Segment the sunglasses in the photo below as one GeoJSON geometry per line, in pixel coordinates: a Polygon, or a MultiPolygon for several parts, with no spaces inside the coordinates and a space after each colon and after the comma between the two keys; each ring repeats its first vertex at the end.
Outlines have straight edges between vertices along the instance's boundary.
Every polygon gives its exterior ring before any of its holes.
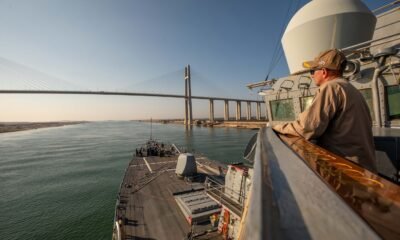
{"type": "Polygon", "coordinates": [[[316,68],[318,69],[314,69],[310,70],[310,74],[313,75],[314,75],[316,71],[323,69],[321,68],[316,68]]]}

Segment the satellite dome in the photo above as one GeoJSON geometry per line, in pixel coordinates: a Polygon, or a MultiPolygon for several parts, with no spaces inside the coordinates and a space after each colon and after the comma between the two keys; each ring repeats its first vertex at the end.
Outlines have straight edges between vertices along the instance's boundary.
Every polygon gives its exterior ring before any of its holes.
{"type": "Polygon", "coordinates": [[[372,39],[376,23],[376,16],[359,0],[313,0],[300,9],[293,17],[289,23],[282,38],[283,49],[287,60],[290,72],[292,73],[303,70],[302,62],[312,59],[324,50],[335,48],[341,49],[361,42],[367,41],[372,39]]]}

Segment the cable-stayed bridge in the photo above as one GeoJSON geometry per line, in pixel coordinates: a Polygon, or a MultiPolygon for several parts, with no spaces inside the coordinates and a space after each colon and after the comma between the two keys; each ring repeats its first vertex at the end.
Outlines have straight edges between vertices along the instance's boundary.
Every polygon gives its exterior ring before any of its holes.
{"type": "Polygon", "coordinates": [[[0,58],[0,94],[56,94],[79,95],[91,95],[126,96],[154,97],[171,98],[181,98],[185,100],[185,124],[189,125],[193,123],[192,104],[192,99],[209,100],[209,119],[212,123],[215,120],[214,115],[214,101],[224,101],[224,121],[230,120],[229,107],[230,102],[236,103],[236,109],[235,120],[253,120],[251,106],[256,104],[256,113],[255,120],[262,120],[261,111],[261,105],[265,103],[261,100],[257,100],[238,98],[233,98],[217,96],[208,96],[192,95],[191,79],[190,66],[185,67],[185,85],[184,94],[137,92],[123,90],[113,91],[88,90],[80,87],[74,86],[65,81],[60,80],[46,75],[21,65],[13,63],[7,60],[0,58]],[[246,101],[246,118],[242,118],[241,104],[246,101]],[[12,84],[8,83],[5,79],[11,79],[12,84]]]}

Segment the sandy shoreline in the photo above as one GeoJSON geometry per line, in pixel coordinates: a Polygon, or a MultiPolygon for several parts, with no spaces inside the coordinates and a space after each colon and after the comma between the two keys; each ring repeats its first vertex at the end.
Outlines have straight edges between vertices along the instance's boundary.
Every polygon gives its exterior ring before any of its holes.
{"type": "MultiPolygon", "coordinates": [[[[22,131],[37,129],[42,128],[56,127],[86,123],[88,121],[73,121],[69,122],[0,122],[0,134],[2,133],[22,131]]],[[[266,126],[267,121],[256,121],[258,120],[250,121],[229,121],[217,120],[213,122],[206,120],[194,120],[193,126],[214,127],[221,127],[240,128],[257,129],[266,126]]],[[[164,120],[151,120],[155,123],[170,124],[176,124],[183,125],[184,121],[181,119],[168,119],[164,120]]],[[[135,120],[141,122],[150,122],[150,120],[135,120]]]]}
{"type": "MultiPolygon", "coordinates": [[[[258,129],[266,126],[267,122],[266,120],[241,121],[229,120],[231,121],[218,120],[211,122],[207,120],[203,119],[204,120],[194,120],[192,125],[194,126],[213,127],[222,127],[237,128],[241,128],[258,129]]],[[[153,118],[152,122],[156,123],[169,124],[178,124],[183,125],[184,121],[181,119],[158,119],[154,120],[153,118]]],[[[141,122],[150,122],[150,120],[138,120],[141,122]]]]}
{"type": "Polygon", "coordinates": [[[23,131],[42,128],[57,127],[68,125],[87,123],[83,121],[77,121],[75,122],[22,122],[24,123],[18,122],[13,123],[5,122],[0,122],[0,133],[23,131]]]}

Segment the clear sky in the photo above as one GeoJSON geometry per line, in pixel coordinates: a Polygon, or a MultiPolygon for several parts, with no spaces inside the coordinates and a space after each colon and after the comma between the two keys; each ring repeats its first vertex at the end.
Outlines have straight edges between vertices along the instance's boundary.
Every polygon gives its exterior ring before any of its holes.
{"type": "MultiPolygon", "coordinates": [[[[255,92],[249,92],[244,85],[265,79],[272,56],[283,27],[291,18],[285,18],[289,5],[293,15],[295,7],[303,6],[308,0],[283,0],[279,1],[253,0],[242,1],[236,0],[0,0],[0,89],[16,88],[21,89],[55,88],[89,90],[153,92],[183,94],[183,72],[185,64],[190,64],[192,69],[193,95],[236,97],[251,99],[260,99],[255,92]]],[[[0,95],[0,121],[106,120],[122,120],[152,118],[182,118],[184,111],[184,99],[104,96],[54,95],[0,95]]],[[[208,117],[208,101],[194,101],[194,117],[208,117]]],[[[270,76],[275,77],[284,76],[289,72],[283,57],[270,76]]],[[[380,0],[365,0],[366,4],[372,9],[392,1],[380,0]]],[[[222,116],[223,104],[216,102],[216,117],[222,116]]]]}

